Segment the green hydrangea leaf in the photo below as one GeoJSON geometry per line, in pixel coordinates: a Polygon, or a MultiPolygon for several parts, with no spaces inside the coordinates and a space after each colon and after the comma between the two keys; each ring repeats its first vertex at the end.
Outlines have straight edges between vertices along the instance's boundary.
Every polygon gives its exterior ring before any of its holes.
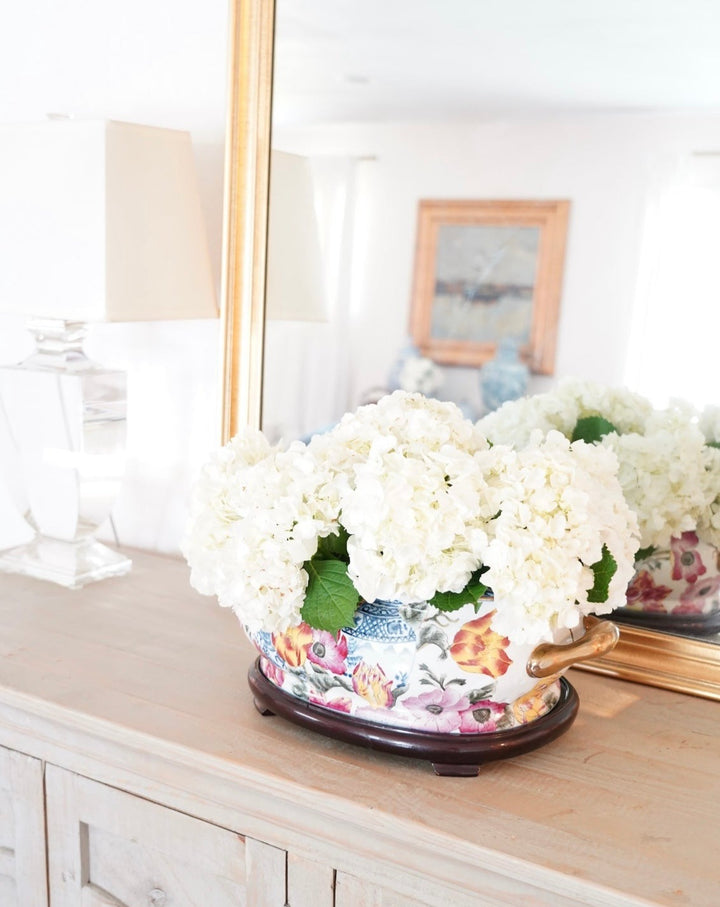
{"type": "Polygon", "coordinates": [[[601,560],[590,566],[594,574],[594,584],[588,594],[588,603],[601,603],[607,600],[609,592],[609,584],[617,569],[617,562],[605,544],[603,546],[601,560]]]}
{"type": "Polygon", "coordinates": [[[481,582],[480,576],[488,568],[483,568],[473,573],[466,587],[459,592],[437,592],[430,600],[430,604],[444,612],[451,612],[459,609],[466,604],[476,604],[489,588],[481,582]]]}
{"type": "Polygon", "coordinates": [[[322,560],[329,560],[333,559],[348,562],[347,546],[348,534],[344,527],[340,526],[337,533],[319,539],[317,552],[313,557],[313,561],[322,560]]]}
{"type": "Polygon", "coordinates": [[[635,562],[641,561],[646,559],[650,557],[656,550],[656,546],[647,546],[649,547],[642,548],[637,551],[634,558],[635,562]]]}
{"type": "Polygon", "coordinates": [[[720,449],[720,441],[709,441],[708,440],[707,445],[708,446],[715,449],[720,449]]]}
{"type": "Polygon", "coordinates": [[[587,443],[594,443],[598,442],[606,435],[612,433],[619,433],[614,425],[602,416],[596,415],[579,418],[577,422],[571,438],[572,443],[578,440],[584,441],[587,443]]]}
{"type": "Polygon", "coordinates": [[[301,613],[302,619],[312,627],[334,633],[346,626],[352,626],[355,612],[359,600],[359,596],[347,572],[346,564],[338,560],[323,560],[314,558],[304,565],[309,577],[305,600],[301,613]]]}

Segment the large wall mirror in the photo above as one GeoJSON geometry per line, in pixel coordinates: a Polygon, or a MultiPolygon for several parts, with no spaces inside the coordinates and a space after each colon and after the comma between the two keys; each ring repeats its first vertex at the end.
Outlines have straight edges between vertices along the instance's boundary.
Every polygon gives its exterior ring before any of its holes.
{"type": "MultiPolygon", "coordinates": [[[[710,322],[713,272],[681,257],[689,224],[686,208],[668,206],[678,188],[701,184],[720,192],[720,78],[716,49],[720,35],[720,9],[703,2],[610,2],[579,12],[562,0],[539,4],[524,0],[510,4],[472,0],[341,0],[249,0],[236,6],[226,185],[224,436],[249,421],[277,437],[303,437],[388,387],[407,342],[419,199],[566,199],[571,203],[554,376],[533,376],[530,391],[542,390],[564,374],[632,385],[640,392],[695,397],[698,404],[716,402],[704,335],[716,336],[710,322]],[[315,192],[314,221],[291,231],[288,251],[287,221],[271,199],[291,165],[311,172],[315,192]],[[306,265],[318,245],[325,268],[319,306],[305,303],[299,276],[283,296],[290,310],[278,310],[270,289],[288,279],[294,247],[306,265]],[[661,256],[660,232],[674,252],[661,256]]],[[[701,639],[625,626],[617,649],[591,669],[720,700],[720,638],[701,639]]],[[[472,412],[478,412],[476,369],[445,367],[444,394],[472,412]]],[[[304,204],[300,191],[294,211],[304,204]]]]}

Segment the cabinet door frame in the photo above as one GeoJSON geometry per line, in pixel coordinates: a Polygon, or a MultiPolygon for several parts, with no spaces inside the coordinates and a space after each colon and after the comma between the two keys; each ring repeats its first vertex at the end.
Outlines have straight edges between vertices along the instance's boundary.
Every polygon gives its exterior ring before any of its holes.
{"type": "Polygon", "coordinates": [[[29,904],[48,907],[47,866],[45,835],[45,809],[43,764],[41,760],[4,747],[0,747],[0,787],[7,792],[13,815],[14,826],[13,847],[0,847],[0,873],[14,879],[18,905],[29,904]]]}
{"type": "MultiPolygon", "coordinates": [[[[90,779],[49,763],[46,767],[46,793],[49,890],[53,907],[124,907],[124,903],[112,892],[97,884],[92,872],[90,856],[93,830],[110,834],[121,840],[169,855],[181,863],[203,865],[208,878],[230,880],[244,887],[247,903],[256,907],[284,907],[286,900],[286,851],[158,803],[90,779]]],[[[166,894],[162,889],[151,887],[145,894],[149,903],[164,903],[166,894]]],[[[113,872],[118,870],[113,861],[103,863],[113,872]]]]}

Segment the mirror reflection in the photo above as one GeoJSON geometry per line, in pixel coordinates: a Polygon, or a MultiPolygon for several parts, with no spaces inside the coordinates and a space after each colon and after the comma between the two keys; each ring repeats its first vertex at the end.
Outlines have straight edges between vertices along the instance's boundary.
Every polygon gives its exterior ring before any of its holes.
{"type": "Polygon", "coordinates": [[[296,290],[288,310],[278,314],[268,297],[262,427],[272,439],[305,437],[334,423],[343,413],[398,386],[407,360],[416,388],[455,402],[473,419],[489,411],[482,392],[483,369],[428,361],[414,349],[410,329],[419,205],[422,200],[568,200],[569,218],[552,376],[530,372],[527,389],[532,395],[548,390],[566,375],[634,389],[660,407],[680,396],[699,408],[716,402],[711,366],[718,316],[715,253],[720,182],[720,10],[703,2],[608,2],[581,13],[559,0],[505,4],[465,0],[404,2],[309,0],[300,5],[278,0],[276,26],[268,263],[270,288],[277,270],[296,290]],[[303,237],[305,277],[296,277],[279,235],[281,223],[303,237]],[[296,168],[295,192],[277,190],[288,163],[296,168]]]}

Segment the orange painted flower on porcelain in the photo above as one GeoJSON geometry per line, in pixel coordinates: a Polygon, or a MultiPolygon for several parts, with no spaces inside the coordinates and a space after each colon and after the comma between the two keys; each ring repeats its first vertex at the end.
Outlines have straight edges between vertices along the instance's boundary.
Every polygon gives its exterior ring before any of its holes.
{"type": "Polygon", "coordinates": [[[306,661],[309,649],[313,641],[313,634],[311,629],[305,622],[295,627],[291,627],[281,633],[273,633],[272,638],[273,646],[289,667],[298,667],[306,661]]]}
{"type": "Polygon", "coordinates": [[[449,650],[451,657],[464,671],[471,673],[482,673],[494,678],[504,675],[512,663],[505,650],[509,644],[509,639],[492,630],[490,626],[496,611],[492,611],[487,614],[463,625],[456,634],[449,650]]]}
{"type": "Polygon", "coordinates": [[[555,683],[559,675],[552,675],[538,683],[528,692],[513,702],[512,707],[514,717],[519,723],[524,724],[541,717],[548,712],[551,704],[547,700],[546,692],[551,685],[555,683]]]}
{"type": "Polygon", "coordinates": [[[393,706],[392,683],[379,665],[374,665],[364,662],[360,662],[353,671],[352,676],[353,689],[360,696],[368,702],[372,708],[384,708],[393,706]]]}

